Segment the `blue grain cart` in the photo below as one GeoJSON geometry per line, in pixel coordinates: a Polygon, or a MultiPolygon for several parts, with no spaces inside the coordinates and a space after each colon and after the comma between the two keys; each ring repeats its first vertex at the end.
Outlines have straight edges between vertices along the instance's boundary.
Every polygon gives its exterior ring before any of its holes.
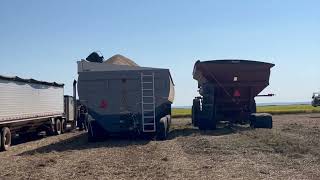
{"type": "Polygon", "coordinates": [[[174,85],[170,73],[168,69],[141,67],[136,64],[132,61],[120,55],[117,55],[105,61],[85,60],[78,61],[78,91],[80,103],[87,109],[88,117],[88,136],[89,140],[94,140],[105,137],[110,134],[127,133],[132,133],[158,137],[160,139],[166,139],[171,119],[171,105],[174,99],[174,85]]]}

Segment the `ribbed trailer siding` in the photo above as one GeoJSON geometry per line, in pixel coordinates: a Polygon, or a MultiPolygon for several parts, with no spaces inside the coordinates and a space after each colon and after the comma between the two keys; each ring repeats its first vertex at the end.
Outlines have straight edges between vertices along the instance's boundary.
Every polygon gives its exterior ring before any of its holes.
{"type": "Polygon", "coordinates": [[[30,118],[34,118],[50,116],[63,115],[64,111],[64,100],[63,102],[64,92],[63,85],[59,85],[54,83],[51,84],[33,80],[26,80],[18,78],[14,79],[0,77],[0,123],[8,121],[18,120],[30,118]]]}

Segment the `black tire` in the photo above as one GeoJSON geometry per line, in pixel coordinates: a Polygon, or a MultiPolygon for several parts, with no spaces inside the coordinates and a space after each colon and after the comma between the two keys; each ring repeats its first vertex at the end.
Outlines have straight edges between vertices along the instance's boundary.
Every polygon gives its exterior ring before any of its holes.
{"type": "Polygon", "coordinates": [[[88,130],[87,134],[88,138],[88,142],[95,142],[97,139],[95,135],[94,124],[93,122],[89,123],[88,124],[88,130]]]}
{"type": "Polygon", "coordinates": [[[197,127],[198,125],[199,119],[200,105],[200,101],[199,99],[195,99],[193,100],[192,111],[192,122],[193,126],[197,127]]]}
{"type": "Polygon", "coordinates": [[[9,150],[10,146],[11,146],[11,142],[12,138],[10,129],[8,127],[4,127],[1,131],[1,150],[5,151],[9,150]]]}
{"type": "Polygon", "coordinates": [[[269,114],[256,114],[251,116],[251,121],[250,126],[253,128],[265,128],[272,129],[273,125],[272,116],[269,114]]]}
{"type": "Polygon", "coordinates": [[[88,142],[94,142],[104,140],[106,137],[107,139],[108,134],[103,128],[99,126],[99,124],[95,121],[90,121],[88,124],[88,142]]]}
{"type": "Polygon", "coordinates": [[[66,126],[67,128],[66,124],[66,120],[64,119],[63,119],[61,121],[61,134],[65,133],[66,131],[66,126]]]}
{"type": "Polygon", "coordinates": [[[205,119],[201,119],[198,124],[199,131],[200,130],[207,130],[208,128],[207,124],[207,120],[205,119]]]}
{"type": "Polygon", "coordinates": [[[252,113],[256,113],[257,109],[256,111],[256,103],[254,99],[253,101],[250,105],[250,112],[252,113]]]}
{"type": "Polygon", "coordinates": [[[168,135],[168,129],[167,122],[161,121],[160,120],[157,132],[157,140],[158,140],[162,141],[167,139],[168,135]]]}
{"type": "Polygon", "coordinates": [[[202,113],[199,119],[198,126],[199,130],[212,130],[216,129],[216,123],[217,125],[216,117],[215,106],[213,105],[203,105],[202,109],[203,107],[202,113]]]}
{"type": "Polygon", "coordinates": [[[54,124],[50,124],[50,126],[49,124],[46,130],[46,134],[47,136],[51,136],[55,135],[55,125],[54,124]]]}
{"type": "Polygon", "coordinates": [[[57,119],[55,122],[55,133],[56,135],[60,135],[62,132],[62,124],[60,119],[57,119]]]}

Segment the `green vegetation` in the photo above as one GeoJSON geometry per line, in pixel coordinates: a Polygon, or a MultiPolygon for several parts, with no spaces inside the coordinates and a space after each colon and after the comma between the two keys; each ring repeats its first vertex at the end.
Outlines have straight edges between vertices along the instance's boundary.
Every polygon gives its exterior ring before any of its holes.
{"type": "MultiPolygon", "coordinates": [[[[273,105],[269,106],[261,106],[257,107],[257,112],[260,113],[280,114],[289,114],[308,113],[320,113],[320,107],[314,107],[310,105],[273,105]]],[[[191,109],[185,108],[173,108],[172,113],[173,117],[190,117],[191,115],[191,109]]]]}

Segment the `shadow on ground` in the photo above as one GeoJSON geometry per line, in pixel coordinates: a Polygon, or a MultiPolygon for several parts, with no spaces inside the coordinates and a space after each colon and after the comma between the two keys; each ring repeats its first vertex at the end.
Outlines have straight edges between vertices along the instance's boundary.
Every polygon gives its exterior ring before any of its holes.
{"type": "MultiPolygon", "coordinates": [[[[88,142],[87,137],[87,133],[83,133],[78,135],[77,135],[65,140],[64,140],[28,151],[24,152],[18,155],[31,155],[39,153],[41,154],[45,153],[56,152],[62,152],[75,150],[79,150],[99,148],[103,147],[105,148],[122,147],[126,147],[136,145],[146,145],[153,139],[149,138],[136,137],[127,135],[117,136],[112,136],[102,140],[98,142],[88,142]]],[[[220,136],[235,133],[242,131],[247,131],[252,129],[250,127],[232,126],[228,124],[220,124],[216,130],[200,131],[196,128],[194,128],[188,124],[182,127],[173,127],[168,136],[168,139],[171,140],[177,137],[182,137],[196,135],[196,134],[212,136],[220,136]]]]}
{"type": "Polygon", "coordinates": [[[209,130],[201,131],[197,128],[192,127],[192,125],[190,124],[185,125],[187,126],[179,127],[173,127],[169,135],[169,139],[173,139],[177,137],[182,137],[195,135],[200,134],[200,135],[217,136],[221,136],[235,133],[243,131],[247,131],[252,130],[252,128],[245,126],[236,125],[232,125],[228,123],[224,122],[223,122],[219,124],[215,130],[209,130]]]}
{"type": "Polygon", "coordinates": [[[24,152],[18,155],[28,155],[41,154],[53,152],[63,152],[67,151],[78,150],[91,149],[104,147],[105,148],[122,147],[126,147],[136,145],[144,145],[149,143],[151,139],[139,139],[131,137],[125,137],[121,136],[109,137],[103,140],[96,142],[88,142],[87,135],[87,133],[84,133],[77,135],[65,140],[60,141],[52,144],[28,151],[24,152]]]}

